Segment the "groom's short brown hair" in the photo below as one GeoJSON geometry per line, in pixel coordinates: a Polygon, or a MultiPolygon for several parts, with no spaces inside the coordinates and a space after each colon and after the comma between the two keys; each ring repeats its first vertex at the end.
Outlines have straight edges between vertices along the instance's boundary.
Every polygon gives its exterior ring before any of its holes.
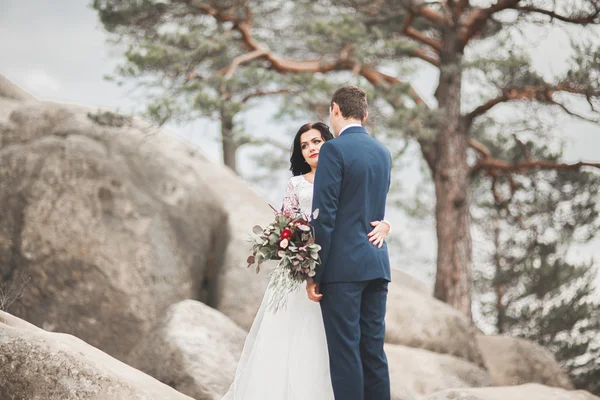
{"type": "Polygon", "coordinates": [[[361,89],[355,86],[345,86],[338,89],[334,94],[331,101],[331,107],[333,107],[333,102],[339,105],[342,116],[346,119],[353,118],[361,121],[366,117],[368,109],[366,93],[361,89]]]}

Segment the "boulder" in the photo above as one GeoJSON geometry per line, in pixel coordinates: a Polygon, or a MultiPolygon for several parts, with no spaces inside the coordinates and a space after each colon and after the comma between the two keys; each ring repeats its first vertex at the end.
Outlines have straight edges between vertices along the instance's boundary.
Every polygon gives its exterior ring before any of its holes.
{"type": "Polygon", "coordinates": [[[450,306],[428,295],[414,289],[397,281],[392,281],[389,286],[386,321],[386,343],[397,344],[415,348],[419,348],[443,354],[449,354],[469,361],[479,366],[483,366],[483,361],[479,352],[475,335],[476,329],[467,316],[450,306]]]}
{"type": "Polygon", "coordinates": [[[600,400],[600,398],[584,391],[569,391],[564,389],[545,386],[538,384],[527,384],[518,386],[485,388],[453,389],[442,391],[423,398],[426,400],[521,400],[600,400]]]}
{"type": "Polygon", "coordinates": [[[223,314],[197,301],[186,300],[171,306],[152,331],[140,341],[128,358],[131,365],[167,384],[180,392],[190,396],[197,400],[211,400],[220,398],[227,390],[234,378],[237,363],[244,344],[246,332],[223,314]]]}
{"type": "Polygon", "coordinates": [[[193,400],[143,373],[111,357],[105,353],[70,335],[46,332],[7,313],[0,312],[0,389],[0,400],[43,400],[50,399],[73,400],[98,400],[117,399],[140,400],[193,400]]]}
{"type": "Polygon", "coordinates": [[[444,389],[453,388],[489,386],[490,378],[485,370],[470,362],[453,356],[435,353],[430,351],[389,344],[385,347],[390,369],[391,386],[393,397],[399,399],[421,398],[421,397],[444,389]]]}
{"type": "Polygon", "coordinates": [[[6,78],[0,74],[0,98],[11,100],[24,101],[35,100],[34,97],[6,78]]]}
{"type": "Polygon", "coordinates": [[[260,305],[268,283],[268,273],[269,265],[274,266],[271,262],[264,266],[261,272],[257,275],[254,268],[248,268],[247,260],[251,249],[250,236],[253,226],[258,225],[264,227],[274,220],[274,214],[266,201],[243,182],[230,170],[226,168],[218,168],[208,163],[204,174],[219,197],[219,202],[225,210],[227,215],[225,229],[227,237],[224,241],[223,257],[220,261],[221,266],[216,286],[217,297],[212,305],[245,329],[249,330],[260,305]]]}
{"type": "Polygon", "coordinates": [[[78,106],[28,101],[11,103],[10,108],[3,110],[9,118],[0,118],[0,285],[20,284],[21,280],[27,280],[20,299],[13,304],[10,312],[47,330],[70,333],[122,360],[168,305],[189,298],[210,302],[215,296],[216,279],[224,245],[220,245],[227,215],[206,171],[208,161],[188,145],[139,121],[106,112],[99,112],[78,106]]]}
{"type": "Polygon", "coordinates": [[[482,356],[486,367],[490,374],[494,386],[509,386],[527,383],[536,383],[568,389],[573,389],[573,385],[567,373],[561,369],[551,352],[537,344],[523,339],[504,336],[490,336],[478,335],[477,338],[482,356]]]}
{"type": "MultiPolygon", "coordinates": [[[[19,105],[29,101],[36,101],[35,98],[13,83],[0,74],[0,121],[5,120],[7,120],[12,110],[19,105]]],[[[3,148],[3,141],[2,130],[0,129],[0,148],[3,148]]],[[[0,123],[0,127],[3,125],[0,123]]]]}
{"type": "Polygon", "coordinates": [[[408,273],[396,268],[392,268],[392,280],[393,284],[399,284],[404,287],[408,287],[422,294],[431,296],[433,290],[431,286],[417,278],[416,278],[408,273]]]}

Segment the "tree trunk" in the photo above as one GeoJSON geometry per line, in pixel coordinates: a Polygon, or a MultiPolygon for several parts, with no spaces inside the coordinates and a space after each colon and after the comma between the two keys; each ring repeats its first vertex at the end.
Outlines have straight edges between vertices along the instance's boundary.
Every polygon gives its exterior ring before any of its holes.
{"type": "Polygon", "coordinates": [[[226,107],[221,107],[221,130],[222,142],[223,160],[224,164],[238,174],[236,159],[237,145],[235,141],[233,129],[234,131],[233,115],[226,110],[226,107]]]}
{"type": "Polygon", "coordinates": [[[494,225],[494,239],[495,255],[494,259],[495,267],[495,274],[493,284],[496,296],[496,310],[497,316],[496,327],[499,334],[505,334],[505,320],[506,312],[503,301],[504,301],[504,284],[502,280],[502,267],[500,250],[500,232],[499,217],[495,217],[494,225]]]}
{"type": "Polygon", "coordinates": [[[441,62],[439,84],[436,94],[441,113],[440,127],[436,137],[433,176],[436,192],[436,228],[438,244],[435,290],[435,297],[451,305],[471,317],[472,269],[472,245],[470,227],[470,211],[471,193],[470,168],[467,162],[468,134],[461,112],[462,60],[462,51],[455,28],[448,28],[443,34],[443,44],[440,58],[441,62]]]}

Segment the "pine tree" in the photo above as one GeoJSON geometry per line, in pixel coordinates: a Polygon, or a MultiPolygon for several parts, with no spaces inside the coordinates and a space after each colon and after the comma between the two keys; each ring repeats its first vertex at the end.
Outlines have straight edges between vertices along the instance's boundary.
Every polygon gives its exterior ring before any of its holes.
{"type": "MultiPolygon", "coordinates": [[[[475,293],[482,318],[479,322],[483,329],[492,327],[495,333],[512,335],[532,340],[552,351],[556,358],[571,375],[576,387],[600,394],[600,305],[594,283],[598,266],[594,260],[569,261],[569,254],[578,246],[595,238],[600,227],[597,203],[600,198],[600,174],[560,170],[539,171],[514,179],[509,175],[499,175],[493,178],[476,180],[475,192],[482,192],[474,206],[475,228],[481,241],[476,245],[482,255],[475,269],[475,293]]],[[[559,163],[563,153],[533,142],[515,139],[513,143],[505,143],[505,147],[494,147],[494,156],[509,159],[516,163],[525,162],[528,157],[541,158],[559,163]]],[[[494,143],[502,142],[495,138],[494,143]]]]}
{"type": "MultiPolygon", "coordinates": [[[[242,112],[257,105],[256,99],[294,91],[293,85],[274,72],[256,65],[244,57],[245,49],[239,41],[228,17],[222,16],[218,19],[203,15],[200,11],[191,13],[187,5],[182,2],[94,0],[93,4],[105,29],[112,34],[112,43],[124,49],[125,61],[117,68],[115,76],[109,78],[121,84],[132,81],[143,90],[148,102],[146,111],[144,115],[160,125],[169,121],[186,122],[204,118],[220,120],[224,164],[237,172],[236,154],[240,147],[247,144],[265,144],[243,131],[243,126],[235,120],[242,112]],[[239,69],[236,63],[241,56],[239,69]]],[[[265,7],[262,12],[269,14],[269,8],[265,7]]]]}
{"type": "MultiPolygon", "coordinates": [[[[257,66],[287,77],[291,74],[315,77],[318,81],[325,76],[352,76],[345,81],[365,80],[385,102],[386,119],[410,141],[417,143],[428,166],[436,196],[435,213],[438,249],[435,296],[471,316],[472,269],[471,203],[473,179],[480,176],[494,177],[498,172],[515,177],[533,170],[567,169],[577,171],[586,166],[600,166],[592,163],[558,163],[552,160],[532,158],[517,163],[492,157],[492,151],[474,137],[478,122],[497,115],[494,111],[512,103],[533,104],[597,123],[600,97],[600,50],[596,42],[573,43],[573,57],[568,71],[549,80],[534,71],[520,35],[533,27],[585,27],[590,36],[597,32],[600,21],[600,1],[596,0],[553,2],[542,0],[444,0],[433,2],[418,0],[321,0],[317,1],[301,0],[171,0],[97,0],[95,6],[111,4],[111,10],[127,10],[132,7],[148,11],[135,20],[141,25],[156,25],[156,9],[174,9],[168,20],[173,25],[180,19],[192,21],[211,21],[221,27],[217,34],[230,38],[238,51],[225,70],[232,72],[248,66],[257,66]],[[427,65],[438,70],[435,107],[429,107],[406,81],[406,63],[419,67],[427,65]],[[582,99],[588,106],[588,112],[578,114],[568,98],[582,99]],[[465,98],[466,82],[476,82],[475,95],[465,98]]],[[[124,28],[132,22],[125,17],[118,17],[124,28]]]]}

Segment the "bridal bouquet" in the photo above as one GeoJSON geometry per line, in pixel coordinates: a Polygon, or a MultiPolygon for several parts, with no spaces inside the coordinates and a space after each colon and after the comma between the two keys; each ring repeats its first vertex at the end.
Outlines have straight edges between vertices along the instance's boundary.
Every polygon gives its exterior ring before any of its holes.
{"type": "MultiPolygon", "coordinates": [[[[273,292],[269,304],[275,311],[284,306],[287,295],[299,286],[298,284],[315,275],[315,270],[320,261],[318,252],[322,248],[315,243],[313,231],[308,216],[299,212],[287,212],[274,210],[276,219],[264,229],[258,225],[253,228],[252,247],[252,253],[247,260],[249,267],[256,263],[256,273],[260,271],[261,264],[269,260],[278,260],[277,266],[273,271],[269,286],[273,292]]],[[[313,218],[317,218],[319,210],[315,210],[313,218]]]]}

